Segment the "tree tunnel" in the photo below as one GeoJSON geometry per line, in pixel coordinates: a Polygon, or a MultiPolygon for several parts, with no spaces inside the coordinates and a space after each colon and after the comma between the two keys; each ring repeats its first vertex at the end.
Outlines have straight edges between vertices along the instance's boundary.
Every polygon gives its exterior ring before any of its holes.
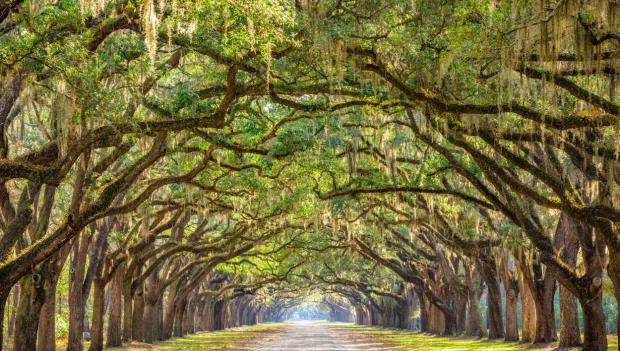
{"type": "Polygon", "coordinates": [[[190,334],[293,319],[320,319],[380,327],[415,330],[448,337],[459,336],[605,351],[617,343],[620,288],[620,2],[613,0],[482,0],[460,1],[414,0],[13,0],[0,2],[0,351],[100,350],[134,342],[152,344],[190,334]]]}

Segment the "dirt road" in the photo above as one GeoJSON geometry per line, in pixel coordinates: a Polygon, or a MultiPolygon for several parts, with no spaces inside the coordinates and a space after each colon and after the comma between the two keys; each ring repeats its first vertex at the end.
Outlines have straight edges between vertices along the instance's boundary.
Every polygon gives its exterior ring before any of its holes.
{"type": "Polygon", "coordinates": [[[266,337],[256,341],[256,345],[248,345],[242,350],[271,351],[381,351],[389,351],[398,349],[370,341],[365,338],[351,334],[339,328],[335,325],[319,322],[305,322],[291,322],[280,332],[266,337]]]}

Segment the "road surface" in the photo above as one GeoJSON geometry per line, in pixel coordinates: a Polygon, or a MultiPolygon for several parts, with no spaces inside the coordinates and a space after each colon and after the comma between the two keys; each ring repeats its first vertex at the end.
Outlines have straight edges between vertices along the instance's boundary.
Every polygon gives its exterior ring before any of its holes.
{"type": "Polygon", "coordinates": [[[361,335],[352,334],[340,328],[336,325],[312,321],[305,321],[301,322],[291,322],[280,332],[268,335],[264,338],[255,341],[256,345],[247,345],[241,350],[272,351],[388,351],[397,350],[397,348],[387,346],[383,344],[374,342],[365,338],[361,335]]]}

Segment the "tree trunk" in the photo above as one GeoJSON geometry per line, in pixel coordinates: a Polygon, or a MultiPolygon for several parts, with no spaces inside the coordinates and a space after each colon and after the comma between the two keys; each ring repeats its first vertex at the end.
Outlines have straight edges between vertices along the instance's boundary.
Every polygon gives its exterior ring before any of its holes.
{"type": "Polygon", "coordinates": [[[120,267],[114,274],[110,284],[109,303],[109,312],[107,332],[106,343],[106,347],[116,347],[121,346],[122,342],[121,332],[122,310],[122,297],[123,271],[120,267]]]}
{"type": "Polygon", "coordinates": [[[164,313],[163,296],[160,295],[157,305],[157,325],[155,339],[159,341],[164,340],[163,335],[164,337],[164,313]]]}
{"type": "Polygon", "coordinates": [[[602,306],[602,294],[599,293],[595,298],[589,299],[579,299],[582,307],[584,320],[584,336],[583,351],[603,351],[607,350],[607,338],[606,331],[604,327],[606,321],[602,306]]]}
{"type": "Polygon", "coordinates": [[[93,317],[91,333],[91,342],[89,347],[89,351],[103,351],[103,329],[105,309],[104,299],[105,285],[104,279],[97,278],[92,282],[94,283],[93,292],[93,312],[92,310],[93,317]]]}
{"type": "Polygon", "coordinates": [[[501,310],[502,306],[501,296],[496,265],[492,258],[487,256],[481,256],[480,272],[487,287],[487,294],[488,314],[487,318],[488,334],[489,339],[504,338],[504,329],[501,310]]]}
{"type": "MultiPolygon", "coordinates": [[[[581,345],[581,335],[579,325],[577,299],[572,293],[559,283],[560,309],[560,332],[559,347],[575,347],[581,345]]],[[[583,225],[565,214],[562,214],[558,226],[558,234],[562,232],[562,236],[559,240],[559,245],[562,249],[560,255],[562,259],[570,267],[574,269],[576,266],[576,262],[579,249],[579,240],[577,236],[576,230],[580,230],[583,225]]]]}
{"type": "Polygon", "coordinates": [[[42,285],[42,274],[37,272],[22,278],[18,308],[17,308],[13,350],[18,351],[35,350],[37,339],[38,328],[41,309],[45,301],[45,291],[42,285]]]}
{"type": "Polygon", "coordinates": [[[519,341],[519,331],[517,313],[517,303],[519,291],[517,279],[512,279],[507,282],[508,289],[506,289],[506,305],[505,309],[506,313],[506,322],[505,341],[519,341]]]}
{"type": "Polygon", "coordinates": [[[146,299],[144,309],[144,342],[148,343],[152,343],[157,340],[156,336],[157,332],[157,301],[154,303],[148,299],[146,299]]]}
{"type": "MultiPolygon", "coordinates": [[[[191,296],[186,304],[186,309],[183,320],[183,335],[192,334],[194,333],[194,302],[191,296]]],[[[234,315],[230,314],[228,318],[227,317],[228,322],[234,322],[234,315]]],[[[227,328],[231,326],[227,326],[227,328]]]]}
{"type": "Polygon", "coordinates": [[[37,336],[39,319],[41,308],[45,300],[45,292],[41,285],[41,274],[37,272],[30,275],[25,276],[21,281],[20,295],[16,319],[14,342],[13,351],[29,351],[36,350],[37,342],[37,336]]]}
{"type": "Polygon", "coordinates": [[[180,337],[184,336],[183,326],[183,322],[186,309],[187,300],[185,298],[184,300],[175,305],[174,326],[174,336],[176,337],[180,337]]]}
{"type": "Polygon", "coordinates": [[[89,244],[89,240],[85,231],[81,235],[77,237],[73,245],[73,249],[70,276],[69,289],[69,334],[68,338],[67,351],[83,351],[83,346],[84,321],[85,305],[85,300],[83,296],[83,280],[86,268],[86,262],[89,244]]]}
{"type": "Polygon", "coordinates": [[[131,341],[132,337],[132,329],[133,307],[133,297],[130,290],[124,288],[123,294],[123,305],[122,322],[123,320],[122,327],[122,340],[127,342],[131,341]]]}
{"type": "Polygon", "coordinates": [[[579,326],[577,301],[574,295],[560,284],[559,290],[560,300],[560,336],[559,347],[575,347],[581,345],[581,338],[579,326]]]}
{"type": "Polygon", "coordinates": [[[41,314],[39,318],[38,334],[37,339],[37,351],[56,351],[56,346],[55,344],[56,338],[55,334],[56,298],[57,279],[50,279],[54,281],[48,282],[45,286],[46,293],[45,294],[45,301],[41,309],[41,314]]]}
{"type": "Polygon", "coordinates": [[[527,279],[521,275],[520,280],[520,286],[522,306],[522,341],[527,342],[533,342],[535,337],[536,330],[536,318],[533,295],[527,283],[523,280],[527,279]]]}
{"type": "MultiPolygon", "coordinates": [[[[8,323],[7,334],[9,337],[13,336],[15,323],[15,317],[18,304],[20,286],[21,285],[17,284],[13,286],[12,303],[11,301],[12,306],[9,317],[8,323]]],[[[0,344],[1,346],[1,341],[0,344]]]]}
{"type": "Polygon", "coordinates": [[[419,300],[420,316],[420,331],[425,333],[429,333],[428,312],[426,306],[425,298],[423,292],[419,291],[416,292],[419,300]]]}
{"type": "Polygon", "coordinates": [[[550,302],[545,298],[545,294],[539,290],[535,296],[534,300],[534,304],[536,315],[536,319],[535,323],[536,327],[535,332],[534,343],[549,343],[553,341],[552,334],[550,327],[551,323],[554,323],[555,318],[548,315],[549,310],[553,311],[553,308],[548,307],[547,304],[550,302]]]}
{"type": "Polygon", "coordinates": [[[409,319],[410,311],[409,304],[407,301],[403,301],[398,304],[398,328],[403,329],[408,329],[409,327],[409,319]]]}
{"type": "Polygon", "coordinates": [[[163,332],[163,338],[166,339],[172,338],[175,313],[175,304],[176,288],[176,284],[169,288],[169,292],[166,301],[166,305],[164,313],[163,332]]]}
{"type": "Polygon", "coordinates": [[[157,324],[158,316],[158,304],[160,299],[158,285],[157,273],[155,272],[146,279],[144,286],[144,341],[147,343],[152,343],[158,339],[158,322],[157,324]]]}
{"type": "Polygon", "coordinates": [[[134,295],[133,307],[132,324],[132,339],[138,341],[143,341],[144,337],[144,296],[142,287],[139,287],[134,295]]]}
{"type": "Polygon", "coordinates": [[[456,315],[453,310],[447,309],[442,309],[441,312],[443,313],[445,328],[443,334],[443,335],[448,336],[455,336],[456,334],[456,326],[457,320],[456,315]]]}
{"type": "Polygon", "coordinates": [[[481,312],[479,304],[479,298],[478,291],[470,291],[468,300],[467,309],[466,334],[468,335],[482,338],[486,335],[485,330],[483,327],[483,321],[481,312]]]}

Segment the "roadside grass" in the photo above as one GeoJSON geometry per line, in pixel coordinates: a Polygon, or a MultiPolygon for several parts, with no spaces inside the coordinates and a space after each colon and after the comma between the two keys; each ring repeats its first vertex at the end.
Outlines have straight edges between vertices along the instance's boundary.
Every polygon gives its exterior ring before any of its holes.
{"type": "Polygon", "coordinates": [[[267,333],[277,332],[282,329],[283,323],[267,323],[251,326],[247,326],[211,332],[203,332],[186,336],[182,338],[175,338],[159,343],[153,345],[141,343],[133,343],[123,347],[113,348],[106,349],[117,351],[161,351],[184,350],[204,351],[205,350],[239,350],[243,344],[258,338],[267,333]]]}
{"type": "MultiPolygon", "coordinates": [[[[392,329],[387,329],[349,324],[339,323],[337,324],[332,324],[332,328],[338,328],[347,330],[352,334],[356,334],[404,350],[429,351],[493,351],[556,350],[558,346],[554,344],[546,345],[536,345],[514,342],[505,342],[500,340],[477,339],[465,337],[452,337],[452,338],[429,335],[411,331],[392,329]]],[[[609,350],[618,350],[618,337],[609,335],[609,350]]],[[[570,349],[563,349],[563,351],[567,351],[570,349]]],[[[571,350],[579,350],[576,348],[571,350]]]]}

